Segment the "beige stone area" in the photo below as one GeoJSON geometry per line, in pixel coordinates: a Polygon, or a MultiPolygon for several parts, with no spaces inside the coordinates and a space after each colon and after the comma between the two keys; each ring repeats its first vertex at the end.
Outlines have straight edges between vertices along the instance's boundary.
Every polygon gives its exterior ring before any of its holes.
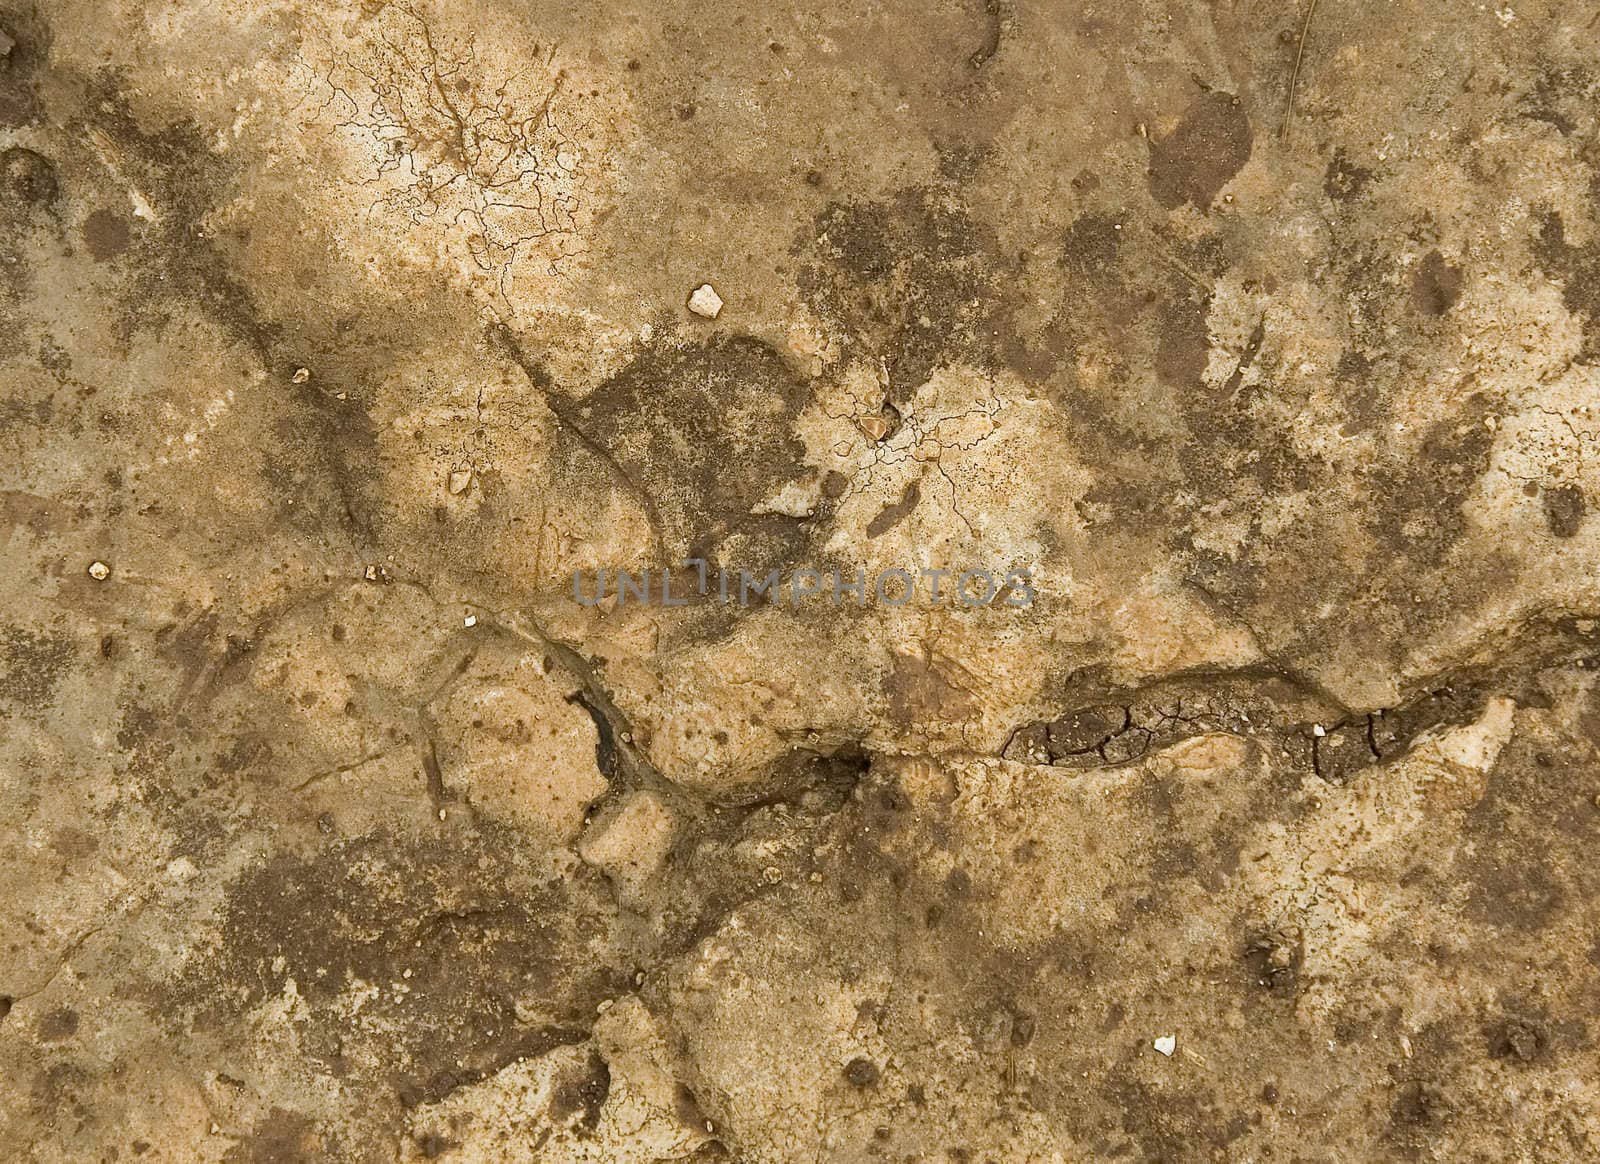
{"type": "Polygon", "coordinates": [[[1600,9],[1593,1],[1486,4],[975,0],[619,4],[611,0],[0,0],[0,1155],[23,1162],[394,1163],[1076,1164],[1080,1161],[1593,1161],[1600,1153],[1600,141],[1600,9]]]}

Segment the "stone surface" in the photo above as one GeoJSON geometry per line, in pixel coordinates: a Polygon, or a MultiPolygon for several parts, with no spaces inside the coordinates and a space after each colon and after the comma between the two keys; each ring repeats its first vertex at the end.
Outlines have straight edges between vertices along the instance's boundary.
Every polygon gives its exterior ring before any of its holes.
{"type": "Polygon", "coordinates": [[[0,1142],[24,1161],[547,1161],[1592,1160],[1600,1151],[1600,846],[1600,93],[1594,0],[1491,5],[891,3],[701,5],[400,0],[0,0],[0,1064],[0,1142]],[[738,309],[709,327],[688,298],[711,274],[738,309]]]}

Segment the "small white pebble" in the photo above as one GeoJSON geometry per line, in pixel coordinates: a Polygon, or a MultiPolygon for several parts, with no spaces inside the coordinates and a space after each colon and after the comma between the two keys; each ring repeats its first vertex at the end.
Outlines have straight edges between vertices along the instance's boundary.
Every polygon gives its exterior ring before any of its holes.
{"type": "Polygon", "coordinates": [[[97,581],[104,581],[110,576],[111,570],[108,564],[102,561],[96,560],[89,565],[87,569],[88,576],[97,581]]]}
{"type": "Polygon", "coordinates": [[[1175,1035],[1165,1035],[1156,1038],[1153,1042],[1154,1049],[1163,1055],[1169,1057],[1174,1053],[1176,1042],[1175,1035]]]}
{"type": "Polygon", "coordinates": [[[308,368],[301,367],[296,369],[291,378],[291,382],[295,384],[303,384],[310,380],[311,374],[308,368]]]}
{"type": "Polygon", "coordinates": [[[688,301],[688,307],[691,312],[704,318],[711,319],[717,318],[724,305],[724,301],[708,282],[696,288],[691,294],[688,301]]]}
{"type": "Polygon", "coordinates": [[[456,470],[449,473],[448,484],[448,490],[451,495],[460,495],[466,493],[472,482],[472,472],[468,470],[456,470]]]}
{"type": "Polygon", "coordinates": [[[463,623],[464,627],[469,628],[474,627],[477,623],[477,616],[469,614],[464,617],[463,623]]]}
{"type": "Polygon", "coordinates": [[[1318,724],[1314,724],[1312,728],[1312,732],[1315,737],[1321,738],[1326,736],[1326,731],[1322,725],[1318,724]]]}

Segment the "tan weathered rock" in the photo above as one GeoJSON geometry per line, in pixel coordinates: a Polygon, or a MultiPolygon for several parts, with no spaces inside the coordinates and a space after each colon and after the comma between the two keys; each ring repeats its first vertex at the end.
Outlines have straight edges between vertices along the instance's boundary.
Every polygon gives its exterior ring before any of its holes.
{"type": "Polygon", "coordinates": [[[585,861],[603,871],[617,886],[626,901],[639,902],[658,880],[673,843],[675,831],[673,815],[659,795],[649,791],[639,791],[627,795],[612,811],[602,814],[591,823],[579,845],[579,852],[585,861]]]}
{"type": "Polygon", "coordinates": [[[0,954],[0,1143],[19,1161],[674,1161],[1587,1160],[1596,1156],[1600,781],[1600,216],[1594,4],[1374,5],[755,4],[719,21],[694,4],[41,0],[0,13],[0,954]]]}

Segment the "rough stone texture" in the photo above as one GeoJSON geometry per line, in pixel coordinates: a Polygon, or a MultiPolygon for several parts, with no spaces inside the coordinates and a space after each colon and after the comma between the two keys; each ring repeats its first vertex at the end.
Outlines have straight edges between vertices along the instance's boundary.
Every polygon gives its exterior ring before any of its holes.
{"type": "Polygon", "coordinates": [[[1600,521],[1600,8],[1591,0],[1494,5],[986,0],[829,4],[480,0],[0,0],[0,1143],[26,1162],[557,1161],[1581,1161],[1600,1157],[1600,521]],[[723,600],[716,570],[951,570],[942,601],[723,600]],[[1034,602],[952,600],[966,568],[1031,571],[1034,602]],[[651,571],[651,600],[592,599],[599,570],[651,571]],[[727,303],[715,321],[689,313],[688,295],[709,280],[727,303]]]}

